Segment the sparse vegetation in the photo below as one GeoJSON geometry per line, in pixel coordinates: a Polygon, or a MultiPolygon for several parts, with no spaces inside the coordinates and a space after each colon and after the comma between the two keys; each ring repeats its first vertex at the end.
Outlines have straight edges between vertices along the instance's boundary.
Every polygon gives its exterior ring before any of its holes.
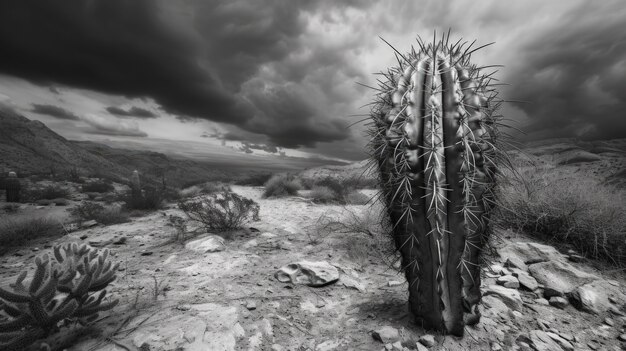
{"type": "Polygon", "coordinates": [[[366,204],[369,200],[367,196],[358,191],[349,179],[341,180],[334,178],[328,177],[314,182],[309,196],[317,203],[353,204],[358,205],[366,204]]]}
{"type": "Polygon", "coordinates": [[[124,207],[129,210],[135,210],[152,211],[160,209],[162,206],[164,193],[161,189],[151,188],[147,188],[142,191],[137,192],[133,191],[131,194],[127,194],[123,199],[124,203],[124,207]]]}
{"type": "Polygon", "coordinates": [[[259,205],[254,201],[231,192],[225,191],[204,196],[196,200],[181,201],[178,205],[181,210],[192,220],[200,222],[207,230],[221,232],[241,228],[245,222],[251,220],[255,221],[259,219],[259,205]]]}
{"type": "Polygon", "coordinates": [[[273,173],[251,173],[253,174],[246,175],[239,179],[235,181],[235,185],[254,186],[264,186],[269,180],[273,175],[273,173]]]}
{"type": "Polygon", "coordinates": [[[44,187],[33,187],[27,188],[22,190],[21,198],[22,202],[35,202],[38,200],[53,200],[61,198],[65,198],[65,199],[69,197],[69,190],[66,188],[57,184],[52,185],[48,185],[44,187]]]}
{"type": "Polygon", "coordinates": [[[168,220],[169,224],[175,229],[176,237],[177,238],[175,238],[177,242],[182,242],[186,239],[187,225],[186,220],[182,217],[174,215],[169,215],[168,220]]]}
{"type": "Polygon", "coordinates": [[[129,215],[118,206],[105,206],[98,203],[87,201],[85,201],[70,210],[72,216],[81,223],[85,221],[94,220],[99,223],[106,225],[124,223],[129,221],[129,215]]]}
{"type": "Polygon", "coordinates": [[[27,218],[23,217],[15,218],[11,218],[5,216],[0,219],[0,246],[6,247],[18,245],[30,240],[40,238],[52,238],[61,236],[65,234],[65,230],[62,224],[58,221],[47,217],[37,218],[27,218]]]}
{"type": "Polygon", "coordinates": [[[298,190],[304,189],[299,179],[292,175],[281,174],[272,176],[264,185],[265,189],[264,193],[264,197],[276,197],[293,196],[298,194],[298,190]]]}
{"type": "Polygon", "coordinates": [[[0,288],[0,309],[4,313],[0,325],[0,350],[25,350],[34,343],[37,350],[58,350],[69,347],[68,342],[72,339],[50,337],[58,333],[60,326],[76,327],[89,325],[97,321],[98,313],[113,308],[119,301],[105,300],[106,294],[105,288],[114,280],[118,265],[109,261],[109,250],[99,251],[86,245],[79,246],[75,243],[62,246],[54,246],[52,255],[46,253],[37,257],[35,261],[36,268],[31,280],[25,281],[28,271],[24,270],[10,287],[0,288]]]}
{"type": "Polygon", "coordinates": [[[114,191],[114,186],[109,182],[108,182],[101,180],[97,180],[99,181],[90,182],[83,184],[81,188],[83,193],[105,193],[109,192],[114,191]]]}
{"type": "Polygon", "coordinates": [[[570,245],[584,255],[591,258],[599,258],[622,266],[626,266],[626,192],[617,188],[601,184],[593,179],[561,171],[557,168],[547,166],[541,169],[534,167],[522,167],[518,177],[502,188],[500,200],[501,204],[499,213],[496,219],[500,226],[508,227],[550,240],[555,243],[570,245]]]}
{"type": "Polygon", "coordinates": [[[218,192],[227,191],[231,191],[230,185],[220,182],[207,182],[203,183],[197,184],[184,189],[179,190],[179,198],[190,198],[206,194],[210,194],[218,192]]]}

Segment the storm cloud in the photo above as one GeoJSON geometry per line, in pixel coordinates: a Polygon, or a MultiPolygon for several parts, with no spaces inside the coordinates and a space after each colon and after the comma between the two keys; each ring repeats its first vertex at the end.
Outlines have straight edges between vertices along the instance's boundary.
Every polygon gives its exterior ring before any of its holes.
{"type": "MultiPolygon", "coordinates": [[[[621,117],[626,107],[626,35],[622,27],[626,20],[626,7],[621,0],[549,2],[538,0],[511,3],[493,0],[415,1],[404,0],[379,2],[367,0],[321,1],[291,0],[187,0],[156,1],[152,0],[76,0],[54,1],[23,0],[1,2],[0,7],[0,73],[21,77],[42,86],[62,86],[82,88],[113,95],[154,101],[160,113],[174,115],[182,121],[204,119],[220,125],[220,139],[289,148],[297,148],[353,158],[362,157],[364,142],[343,116],[368,112],[357,107],[368,102],[372,94],[355,85],[356,81],[375,85],[374,74],[394,64],[393,51],[378,39],[380,35],[403,51],[408,51],[416,35],[429,36],[435,29],[440,34],[452,28],[453,38],[478,39],[478,45],[495,41],[496,45],[474,54],[478,64],[505,64],[497,78],[512,86],[504,89],[504,98],[528,102],[511,104],[504,112],[516,112],[528,122],[527,131],[545,136],[581,137],[598,139],[626,137],[626,119],[621,117]]],[[[97,117],[118,122],[120,117],[152,118],[134,108],[109,106],[107,115],[97,117]]],[[[133,134],[132,125],[120,130],[133,134]]]]}
{"type": "MultiPolygon", "coordinates": [[[[200,118],[234,125],[249,132],[266,135],[270,142],[291,147],[312,146],[319,142],[345,139],[349,134],[326,107],[337,103],[335,97],[319,93],[321,88],[303,81],[316,73],[309,70],[317,68],[325,71],[320,74],[335,74],[350,80],[359,72],[343,68],[346,64],[345,55],[322,50],[311,53],[321,43],[301,41],[308,25],[307,12],[313,12],[325,2],[293,1],[170,1],[137,0],[49,1],[26,0],[5,2],[0,5],[0,46],[4,47],[0,60],[0,71],[42,84],[62,84],[130,97],[151,97],[169,113],[185,118],[200,118]],[[263,84],[257,83],[269,72],[273,79],[263,84]],[[289,89],[296,81],[303,84],[297,92],[289,89]],[[316,96],[316,100],[308,101],[307,96],[316,96]],[[286,71],[278,70],[285,65],[286,71]]],[[[349,7],[350,1],[333,4],[338,9],[349,7]]]]}
{"type": "Polygon", "coordinates": [[[80,118],[76,115],[70,111],[58,106],[46,104],[32,104],[32,109],[31,111],[38,114],[50,116],[58,119],[69,120],[79,120],[80,118]]]}
{"type": "Polygon", "coordinates": [[[124,117],[152,118],[158,117],[154,112],[146,109],[135,106],[133,106],[129,109],[125,109],[120,107],[114,106],[110,106],[106,108],[107,112],[114,115],[124,117]]]}

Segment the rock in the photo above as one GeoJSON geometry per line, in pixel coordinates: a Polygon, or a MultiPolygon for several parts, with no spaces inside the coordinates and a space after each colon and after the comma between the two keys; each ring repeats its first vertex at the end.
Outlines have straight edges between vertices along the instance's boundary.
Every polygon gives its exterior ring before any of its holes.
{"type": "Polygon", "coordinates": [[[501,351],[502,349],[502,348],[499,343],[495,342],[492,342],[491,345],[491,351],[501,351]]]}
{"type": "Polygon", "coordinates": [[[546,306],[549,305],[549,301],[547,299],[543,298],[539,298],[534,300],[537,304],[546,305],[546,306]]]}
{"type": "Polygon", "coordinates": [[[492,295],[497,297],[505,304],[510,308],[514,310],[521,311],[523,303],[519,291],[512,289],[506,288],[502,286],[494,285],[490,285],[484,290],[483,296],[488,296],[492,295]]]}
{"type": "Polygon", "coordinates": [[[572,262],[579,263],[579,262],[583,262],[585,258],[583,256],[575,254],[573,254],[568,256],[568,260],[572,262]]]}
{"type": "Polygon", "coordinates": [[[359,280],[349,275],[342,275],[341,278],[341,282],[345,287],[354,289],[359,291],[360,292],[365,292],[365,285],[359,280]]]}
{"type": "Polygon", "coordinates": [[[530,339],[532,343],[533,348],[537,351],[554,351],[561,350],[560,345],[549,336],[546,332],[539,330],[534,330],[530,332],[530,339]]]}
{"type": "Polygon", "coordinates": [[[626,334],[621,334],[618,336],[618,340],[626,342],[626,334]]]}
{"type": "Polygon", "coordinates": [[[501,285],[507,288],[510,288],[515,289],[519,288],[520,284],[517,278],[511,275],[505,275],[507,276],[502,276],[497,279],[497,284],[501,285]]]}
{"type": "Polygon", "coordinates": [[[626,299],[620,288],[613,285],[607,281],[599,280],[578,287],[568,295],[570,301],[573,306],[580,310],[594,314],[601,314],[611,309],[613,305],[609,299],[610,298],[616,299],[616,302],[624,303],[626,299]]]}
{"type": "Polygon", "coordinates": [[[402,285],[402,282],[401,281],[397,281],[393,280],[395,281],[388,281],[388,286],[391,287],[402,285]]]}
{"type": "Polygon", "coordinates": [[[392,349],[398,351],[403,351],[404,348],[401,342],[400,341],[396,341],[396,342],[392,344],[392,349]]]}
{"type": "Polygon", "coordinates": [[[279,344],[275,344],[271,345],[271,351],[282,351],[285,349],[279,344]]]}
{"type": "Polygon", "coordinates": [[[495,296],[485,296],[480,300],[485,309],[483,315],[497,316],[504,316],[511,310],[502,300],[495,296]]]}
{"type": "Polygon", "coordinates": [[[390,326],[384,326],[376,330],[372,331],[372,336],[373,338],[386,344],[395,342],[400,339],[399,332],[397,329],[390,326]]]}
{"type": "Polygon", "coordinates": [[[558,296],[554,296],[550,298],[549,303],[552,306],[561,309],[565,308],[569,303],[568,302],[565,298],[558,296]]]}
{"type": "Polygon", "coordinates": [[[501,265],[497,264],[493,264],[490,266],[490,270],[495,274],[499,274],[498,275],[502,272],[503,268],[501,265]]]}
{"type": "Polygon", "coordinates": [[[418,341],[423,345],[430,348],[431,347],[433,347],[436,343],[434,336],[430,334],[426,334],[422,336],[421,336],[418,341]]]}
{"type": "Polygon", "coordinates": [[[216,235],[210,235],[188,242],[185,246],[186,249],[203,253],[219,252],[225,250],[225,246],[223,238],[216,235]]]}
{"type": "Polygon", "coordinates": [[[98,223],[96,220],[89,220],[81,223],[80,227],[83,228],[90,228],[95,226],[99,224],[98,223]]]}
{"type": "Polygon", "coordinates": [[[520,269],[525,271],[529,270],[527,266],[521,258],[516,256],[512,256],[507,258],[505,263],[505,267],[510,268],[515,268],[520,269]]]}
{"type": "Polygon", "coordinates": [[[513,272],[513,276],[517,277],[520,286],[530,291],[535,291],[539,286],[538,281],[537,283],[536,279],[531,276],[526,272],[519,270],[515,272],[513,272]]]}
{"type": "Polygon", "coordinates": [[[260,234],[260,237],[268,239],[274,238],[278,235],[271,233],[267,232],[263,232],[265,233],[260,234]]]}
{"type": "Polygon", "coordinates": [[[315,347],[315,351],[329,351],[337,349],[340,345],[339,341],[335,340],[328,340],[319,344],[315,347]]]}
{"type": "Polygon", "coordinates": [[[318,287],[328,285],[334,283],[339,280],[339,273],[336,267],[325,261],[314,262],[306,261],[302,261],[290,264],[282,267],[275,274],[275,278],[279,281],[285,283],[302,284],[314,287],[318,287]]]}
{"type": "Polygon", "coordinates": [[[233,329],[233,335],[237,338],[241,338],[245,336],[245,331],[244,329],[238,321],[234,326],[233,329]]]}
{"type": "Polygon", "coordinates": [[[255,310],[257,307],[255,302],[253,301],[249,301],[246,305],[246,309],[251,310],[255,310]]]}
{"type": "Polygon", "coordinates": [[[604,319],[604,324],[608,325],[609,326],[614,326],[614,324],[615,324],[613,320],[607,317],[607,318],[604,319]]]}
{"type": "Polygon", "coordinates": [[[600,278],[596,276],[579,270],[570,264],[565,262],[555,261],[548,261],[529,265],[529,271],[536,281],[544,286],[544,294],[546,297],[557,296],[563,296],[571,292],[579,286],[589,283],[600,278]]]}
{"type": "Polygon", "coordinates": [[[416,350],[419,351],[428,351],[428,348],[420,343],[421,342],[416,342],[416,350]]]}
{"type": "Polygon", "coordinates": [[[562,349],[568,351],[574,351],[574,346],[568,341],[563,338],[557,334],[552,332],[546,332],[546,334],[556,342],[557,342],[562,349]]]}
{"type": "Polygon", "coordinates": [[[250,248],[258,246],[258,241],[256,239],[252,239],[243,244],[243,248],[250,248]]]}
{"type": "MultiPolygon", "coordinates": [[[[499,249],[498,248],[498,253],[504,261],[510,260],[513,265],[517,262],[522,262],[527,265],[540,262],[544,262],[552,260],[563,260],[564,256],[557,251],[554,247],[530,242],[513,242],[499,249]]],[[[524,268],[518,267],[516,267],[522,269],[524,268]]]]}

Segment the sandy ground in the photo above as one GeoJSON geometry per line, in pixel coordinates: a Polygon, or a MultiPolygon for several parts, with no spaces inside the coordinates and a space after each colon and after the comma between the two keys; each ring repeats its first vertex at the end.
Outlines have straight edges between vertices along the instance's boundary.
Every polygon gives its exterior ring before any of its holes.
{"type": "MultiPolygon", "coordinates": [[[[175,229],[168,225],[167,215],[183,213],[173,207],[118,225],[96,227],[72,233],[47,245],[75,241],[112,249],[115,260],[122,263],[116,280],[107,291],[121,302],[115,309],[102,315],[97,325],[103,330],[102,335],[82,337],[70,350],[323,350],[381,350],[385,346],[372,338],[371,331],[386,325],[398,329],[408,348],[415,349],[415,343],[425,332],[415,325],[407,311],[407,285],[402,274],[393,269],[393,257],[383,252],[362,252],[372,247],[362,243],[370,239],[365,234],[320,231],[320,217],[346,220],[353,214],[372,217],[370,206],[348,206],[318,205],[301,198],[262,199],[262,188],[232,187],[236,193],[253,199],[261,205],[260,221],[248,225],[253,228],[230,233],[224,251],[203,254],[185,249],[183,244],[175,241],[175,229]],[[337,283],[318,288],[280,283],[273,275],[281,266],[301,260],[329,262],[340,270],[341,278],[337,283]],[[127,238],[123,244],[112,244],[121,238],[127,238]]],[[[580,350],[590,349],[589,342],[603,350],[621,350],[624,344],[617,340],[626,321],[617,320],[614,327],[603,328],[604,315],[591,315],[569,307],[562,309],[532,303],[538,296],[530,292],[523,292],[524,308],[521,313],[483,305],[483,319],[477,327],[468,327],[465,338],[436,336],[437,344],[430,350],[491,350],[495,341],[503,349],[523,349],[513,345],[516,339],[538,328],[537,318],[545,319],[556,332],[578,336],[580,350]]],[[[34,251],[32,247],[14,249],[0,259],[0,285],[6,285],[43,250],[34,251]]],[[[500,246],[516,240],[529,239],[507,231],[494,245],[500,246]]],[[[626,286],[623,275],[613,274],[605,277],[616,280],[621,287],[626,286]]],[[[485,275],[483,285],[495,284],[495,277],[485,275]]]]}

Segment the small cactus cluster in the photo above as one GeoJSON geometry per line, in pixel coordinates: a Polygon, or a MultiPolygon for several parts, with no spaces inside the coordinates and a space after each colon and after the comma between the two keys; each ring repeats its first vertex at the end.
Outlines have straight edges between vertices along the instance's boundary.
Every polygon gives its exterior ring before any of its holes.
{"type": "Polygon", "coordinates": [[[47,253],[35,258],[36,269],[30,281],[25,281],[28,272],[23,271],[8,289],[0,288],[0,316],[0,350],[25,350],[28,346],[57,332],[60,324],[77,323],[84,326],[96,321],[99,312],[109,310],[117,304],[117,300],[105,302],[106,286],[113,281],[119,264],[113,264],[109,259],[109,250],[100,251],[89,246],[72,244],[54,246],[52,257],[47,253]]]}
{"type": "Polygon", "coordinates": [[[393,225],[393,235],[396,247],[402,255],[402,266],[409,284],[409,306],[418,321],[426,328],[456,335],[463,335],[465,325],[477,323],[480,316],[477,305],[480,300],[480,253],[486,244],[490,233],[489,219],[494,203],[498,171],[503,154],[498,145],[500,117],[495,112],[503,101],[498,97],[492,74],[482,74],[485,68],[493,66],[478,67],[470,62],[472,46],[462,42],[449,43],[450,33],[428,44],[418,38],[418,47],[405,55],[395,50],[398,66],[381,73],[375,101],[370,114],[369,129],[371,135],[370,152],[374,167],[378,170],[382,190],[381,195],[393,225]]]}

